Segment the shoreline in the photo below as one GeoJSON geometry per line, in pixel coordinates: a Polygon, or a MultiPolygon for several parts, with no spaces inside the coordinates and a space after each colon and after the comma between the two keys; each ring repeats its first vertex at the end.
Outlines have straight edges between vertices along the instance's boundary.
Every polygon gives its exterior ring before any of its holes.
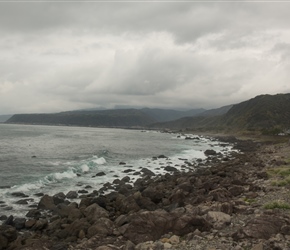
{"type": "MultiPolygon", "coordinates": [[[[135,183],[132,189],[125,183],[120,183],[119,191],[97,197],[88,197],[81,200],[80,204],[73,203],[65,204],[62,197],[54,197],[44,196],[39,203],[37,209],[32,210],[30,219],[24,222],[25,232],[21,234],[13,229],[18,222],[11,220],[5,228],[10,230],[11,234],[7,239],[8,247],[2,249],[87,249],[123,249],[127,250],[144,249],[207,249],[201,247],[219,247],[214,249],[241,249],[245,246],[250,248],[260,244],[267,245],[267,241],[273,236],[268,234],[262,238],[255,238],[258,229],[250,223],[255,218],[261,218],[259,227],[271,217],[280,222],[280,229],[274,228],[275,237],[280,233],[282,238],[273,242],[277,245],[290,244],[290,219],[287,223],[288,214],[283,212],[283,217],[279,212],[270,215],[262,207],[262,198],[274,191],[277,195],[277,190],[270,185],[265,168],[269,164],[267,146],[249,141],[236,140],[238,146],[244,153],[235,155],[234,159],[226,159],[222,162],[218,161],[210,168],[201,169],[194,172],[166,174],[155,180],[147,176],[135,183]],[[255,234],[251,234],[251,229],[256,229],[255,234]],[[50,210],[45,215],[44,210],[50,210]],[[57,198],[59,203],[55,205],[57,198]]],[[[3,236],[4,228],[0,226],[0,232],[3,236]]],[[[232,136],[228,140],[235,140],[232,136]]]]}

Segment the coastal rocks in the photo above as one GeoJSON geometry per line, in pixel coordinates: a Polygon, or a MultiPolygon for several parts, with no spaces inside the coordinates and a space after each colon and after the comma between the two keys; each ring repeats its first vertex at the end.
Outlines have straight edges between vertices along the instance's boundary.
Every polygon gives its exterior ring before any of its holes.
{"type": "Polygon", "coordinates": [[[119,228],[119,232],[135,244],[137,244],[145,241],[156,240],[160,238],[164,234],[168,232],[172,229],[173,225],[173,217],[169,213],[164,210],[158,210],[154,211],[141,211],[128,216],[127,221],[128,223],[119,228]]]}
{"type": "Polygon", "coordinates": [[[78,197],[78,195],[76,191],[70,191],[66,194],[66,198],[69,199],[74,199],[78,197]]]}
{"type": "Polygon", "coordinates": [[[92,204],[83,210],[83,213],[89,223],[90,222],[92,224],[96,222],[99,218],[108,218],[109,216],[109,212],[103,208],[96,204],[92,204]]]}
{"type": "Polygon", "coordinates": [[[171,166],[167,166],[163,169],[169,172],[177,172],[178,171],[177,168],[171,166]]]}
{"type": "Polygon", "coordinates": [[[9,244],[10,243],[17,239],[17,231],[13,226],[7,225],[0,225],[0,249],[6,249],[9,244]]]}
{"type": "Polygon", "coordinates": [[[211,191],[210,191],[208,195],[211,196],[213,201],[219,201],[221,202],[228,201],[231,196],[231,194],[227,189],[223,188],[217,188],[219,189],[215,189],[211,191]]]}
{"type": "Polygon", "coordinates": [[[95,177],[101,176],[105,176],[107,174],[103,172],[100,172],[96,174],[95,177]]]}
{"type": "Polygon", "coordinates": [[[212,225],[204,218],[196,214],[195,210],[192,206],[188,206],[185,208],[178,208],[170,212],[160,209],[153,211],[141,211],[132,214],[128,216],[124,216],[120,217],[116,220],[116,224],[120,226],[119,230],[122,235],[127,238],[135,244],[145,241],[153,241],[159,239],[163,235],[167,233],[172,232],[177,235],[181,236],[193,231],[197,229],[201,231],[207,231],[211,229],[212,225]]]}
{"type": "Polygon", "coordinates": [[[231,221],[231,216],[222,212],[214,211],[209,211],[206,216],[207,221],[213,224],[213,227],[216,229],[221,229],[229,225],[230,225],[231,221]]]}
{"type": "Polygon", "coordinates": [[[214,150],[210,149],[206,150],[205,150],[204,154],[207,156],[212,156],[217,154],[218,153],[214,150]]]}
{"type": "Polygon", "coordinates": [[[110,219],[106,218],[100,218],[96,220],[95,220],[94,224],[90,227],[88,229],[87,233],[87,237],[90,238],[94,236],[95,235],[102,235],[104,236],[111,235],[113,234],[114,224],[110,219]]]}
{"type": "Polygon", "coordinates": [[[290,225],[290,218],[284,218],[274,214],[271,215],[265,214],[262,215],[248,222],[246,226],[235,233],[233,234],[233,238],[237,240],[237,239],[248,238],[246,237],[261,239],[268,239],[273,235],[275,235],[281,231],[282,227],[286,225],[290,225]]]}
{"type": "Polygon", "coordinates": [[[54,198],[48,195],[44,195],[40,200],[38,204],[38,205],[37,209],[52,210],[53,210],[57,207],[56,206],[54,203],[54,198]]]}

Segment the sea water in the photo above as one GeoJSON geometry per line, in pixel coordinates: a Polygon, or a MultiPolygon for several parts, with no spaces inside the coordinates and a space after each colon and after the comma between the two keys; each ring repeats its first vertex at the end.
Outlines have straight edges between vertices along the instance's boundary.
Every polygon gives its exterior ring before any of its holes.
{"type": "Polygon", "coordinates": [[[20,125],[0,124],[0,215],[24,216],[30,205],[38,204],[39,198],[34,194],[41,193],[52,195],[61,192],[78,191],[86,188],[91,192],[99,189],[107,182],[112,183],[114,179],[129,176],[131,185],[141,176],[137,174],[143,168],[148,168],[157,175],[165,174],[164,166],[173,166],[180,170],[185,160],[191,162],[200,161],[206,159],[204,151],[210,148],[227,155],[232,149],[232,145],[222,145],[218,142],[202,136],[165,133],[153,131],[127,130],[123,129],[80,127],[54,126],[20,125]],[[29,197],[28,204],[16,204],[22,198],[13,196],[17,192],[23,193],[29,197]],[[168,158],[158,158],[153,161],[152,157],[164,155],[168,158]],[[125,169],[132,169],[131,173],[125,173],[125,169]],[[103,176],[96,176],[99,172],[104,172],[103,176]]]}

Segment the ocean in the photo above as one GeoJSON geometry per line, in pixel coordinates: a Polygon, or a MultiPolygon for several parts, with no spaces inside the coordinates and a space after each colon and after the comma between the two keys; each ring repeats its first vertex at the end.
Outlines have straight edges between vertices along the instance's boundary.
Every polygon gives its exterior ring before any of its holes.
{"type": "Polygon", "coordinates": [[[77,191],[86,189],[90,192],[100,189],[107,182],[112,183],[114,179],[129,176],[131,185],[140,177],[140,169],[146,168],[158,175],[166,173],[164,166],[171,166],[183,171],[194,170],[194,167],[184,168],[184,161],[195,162],[207,159],[203,151],[213,149],[226,155],[233,149],[231,144],[223,145],[218,141],[209,138],[196,135],[188,135],[172,133],[163,133],[156,131],[148,131],[102,128],[55,126],[21,125],[0,124],[0,215],[13,215],[17,217],[23,217],[32,206],[37,204],[40,198],[35,194],[40,193],[52,195],[61,192],[77,191]],[[18,204],[22,198],[15,196],[15,192],[26,195],[26,204],[18,204]],[[161,154],[168,158],[158,158],[161,154]],[[95,175],[102,172],[102,176],[95,175]]]}

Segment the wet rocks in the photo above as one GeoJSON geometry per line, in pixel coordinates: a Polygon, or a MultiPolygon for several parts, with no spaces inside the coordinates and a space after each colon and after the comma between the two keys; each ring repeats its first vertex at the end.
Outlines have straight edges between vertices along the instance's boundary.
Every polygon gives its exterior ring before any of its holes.
{"type": "Polygon", "coordinates": [[[249,221],[245,227],[241,229],[232,236],[236,239],[248,238],[246,237],[261,239],[269,239],[272,235],[276,235],[277,233],[281,232],[282,227],[286,228],[285,227],[290,225],[289,217],[288,219],[284,218],[278,215],[272,214],[273,215],[264,214],[254,219],[250,221],[249,221]]]}
{"type": "Polygon", "coordinates": [[[56,206],[54,203],[54,198],[48,195],[44,195],[40,200],[38,204],[38,205],[37,209],[49,210],[53,210],[57,207],[56,206]]]}
{"type": "Polygon", "coordinates": [[[218,153],[214,150],[210,149],[206,150],[205,150],[204,154],[207,156],[212,156],[217,154],[218,153]]]}
{"type": "Polygon", "coordinates": [[[76,191],[70,191],[66,194],[66,198],[69,199],[74,199],[78,197],[78,195],[76,191]]]}
{"type": "Polygon", "coordinates": [[[96,174],[95,177],[101,176],[105,176],[107,174],[104,172],[100,172],[96,174]]]}

